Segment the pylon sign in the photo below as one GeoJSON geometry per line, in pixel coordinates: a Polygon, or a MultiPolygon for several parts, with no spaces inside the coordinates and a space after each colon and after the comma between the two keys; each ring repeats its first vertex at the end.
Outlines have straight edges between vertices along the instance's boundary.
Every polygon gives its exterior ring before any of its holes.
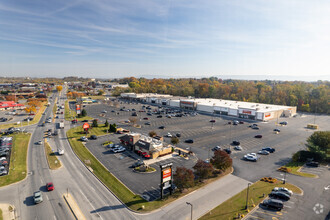
{"type": "MultiPolygon", "coordinates": [[[[169,164],[160,165],[161,173],[161,182],[160,186],[161,190],[161,199],[163,199],[163,194],[164,189],[170,188],[172,185],[173,177],[172,167],[173,163],[167,163],[169,164]]],[[[172,194],[172,190],[170,189],[170,194],[172,194]]]]}
{"type": "Polygon", "coordinates": [[[81,105],[77,104],[76,107],[76,113],[79,114],[81,113],[81,105]]]}

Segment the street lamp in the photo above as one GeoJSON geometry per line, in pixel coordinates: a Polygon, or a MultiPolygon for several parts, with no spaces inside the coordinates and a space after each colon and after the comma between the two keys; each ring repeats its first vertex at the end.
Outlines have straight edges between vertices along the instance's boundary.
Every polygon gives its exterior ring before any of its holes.
{"type": "Polygon", "coordinates": [[[186,203],[186,204],[191,206],[191,220],[193,219],[193,205],[191,203],[187,202],[186,203]]]}
{"type": "Polygon", "coordinates": [[[283,180],[283,184],[287,183],[286,182],[286,173],[288,172],[283,172],[285,173],[280,175],[285,177],[282,179],[283,180]]]}
{"type": "Polygon", "coordinates": [[[248,207],[248,201],[249,191],[249,187],[251,184],[252,183],[248,183],[247,193],[246,204],[245,209],[249,208],[248,207]]]}

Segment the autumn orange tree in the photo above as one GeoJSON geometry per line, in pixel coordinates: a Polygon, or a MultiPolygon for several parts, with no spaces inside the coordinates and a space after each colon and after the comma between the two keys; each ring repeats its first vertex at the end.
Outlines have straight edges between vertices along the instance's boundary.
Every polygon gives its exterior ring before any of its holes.
{"type": "Polygon", "coordinates": [[[63,87],[59,85],[60,86],[56,86],[57,91],[60,91],[58,92],[62,91],[63,87]]]}

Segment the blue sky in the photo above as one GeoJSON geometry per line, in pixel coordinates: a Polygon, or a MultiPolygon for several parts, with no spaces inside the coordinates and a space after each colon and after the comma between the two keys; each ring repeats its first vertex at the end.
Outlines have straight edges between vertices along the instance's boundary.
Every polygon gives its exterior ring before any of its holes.
{"type": "Polygon", "coordinates": [[[23,0],[2,0],[0,4],[0,76],[55,76],[59,77],[73,75],[88,77],[103,77],[107,78],[133,76],[194,77],[232,75],[280,75],[301,76],[330,75],[330,2],[326,0],[248,0],[188,0],[138,0],[134,1],[112,0],[46,0],[27,1],[23,0]]]}

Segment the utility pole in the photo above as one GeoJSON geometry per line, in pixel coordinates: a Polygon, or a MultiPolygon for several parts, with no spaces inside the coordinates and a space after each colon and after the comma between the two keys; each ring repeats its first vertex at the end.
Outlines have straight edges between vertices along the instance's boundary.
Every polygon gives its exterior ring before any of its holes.
{"type": "Polygon", "coordinates": [[[249,188],[251,184],[252,183],[248,183],[247,193],[246,204],[245,209],[249,208],[248,207],[248,202],[249,192],[249,188]]]}

